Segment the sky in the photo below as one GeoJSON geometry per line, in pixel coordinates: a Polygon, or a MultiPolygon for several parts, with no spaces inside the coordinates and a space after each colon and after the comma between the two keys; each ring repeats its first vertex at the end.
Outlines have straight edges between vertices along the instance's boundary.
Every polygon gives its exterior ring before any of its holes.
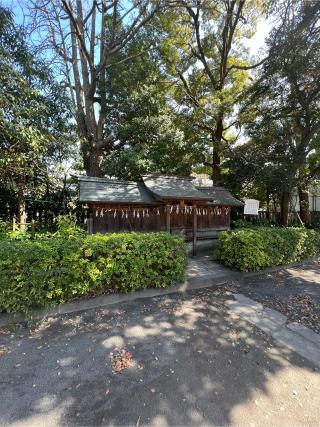
{"type": "Polygon", "coordinates": [[[259,50],[260,50],[265,46],[264,42],[269,33],[271,29],[271,22],[263,18],[261,18],[257,25],[257,31],[251,39],[249,39],[245,40],[244,44],[249,48],[252,55],[259,55],[259,50]]]}
{"type": "MultiPolygon", "coordinates": [[[[259,57],[259,51],[265,46],[264,41],[269,32],[271,28],[271,22],[263,18],[258,22],[257,31],[254,36],[250,39],[245,40],[244,45],[249,48],[251,55],[259,57]]],[[[1,3],[6,7],[10,8],[14,12],[16,23],[22,24],[24,19],[23,14],[23,4],[27,0],[0,0],[1,3]]]]}
{"type": "Polygon", "coordinates": [[[19,24],[21,24],[23,21],[23,14],[22,3],[18,0],[2,0],[1,3],[5,8],[8,8],[14,12],[15,17],[15,21],[19,24]]]}

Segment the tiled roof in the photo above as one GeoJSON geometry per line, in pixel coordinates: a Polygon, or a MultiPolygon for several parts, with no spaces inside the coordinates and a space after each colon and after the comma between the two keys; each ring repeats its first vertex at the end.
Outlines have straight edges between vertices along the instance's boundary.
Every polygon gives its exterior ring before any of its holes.
{"type": "Polygon", "coordinates": [[[239,206],[239,207],[244,205],[244,203],[234,197],[228,190],[223,187],[215,186],[211,187],[198,187],[199,190],[209,196],[210,196],[211,200],[212,203],[217,205],[232,206],[239,206]]]}
{"type": "Polygon", "coordinates": [[[222,187],[196,187],[193,183],[193,178],[156,175],[147,175],[143,177],[143,182],[136,182],[117,180],[105,178],[82,176],[77,177],[80,185],[79,198],[81,202],[140,204],[152,204],[159,200],[163,201],[170,200],[181,200],[200,201],[212,203],[216,205],[235,206],[242,206],[243,203],[231,195],[229,191],[222,187]]]}
{"type": "Polygon", "coordinates": [[[146,175],[142,177],[144,183],[147,188],[156,198],[161,199],[168,199],[191,200],[211,200],[207,195],[200,191],[194,186],[192,177],[162,176],[164,175],[146,175]]]}
{"type": "Polygon", "coordinates": [[[118,203],[141,204],[151,204],[155,201],[152,196],[146,189],[143,183],[139,183],[127,181],[123,181],[104,178],[82,176],[78,178],[80,185],[79,201],[86,202],[118,203]]]}

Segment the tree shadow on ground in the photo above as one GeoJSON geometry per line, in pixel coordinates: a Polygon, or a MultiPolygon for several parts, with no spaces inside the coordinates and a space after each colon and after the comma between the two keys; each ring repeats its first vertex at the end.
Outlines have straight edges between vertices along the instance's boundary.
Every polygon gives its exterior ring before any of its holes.
{"type": "Polygon", "coordinates": [[[312,394],[319,379],[314,367],[286,348],[276,345],[271,338],[248,323],[227,312],[223,303],[224,296],[217,290],[204,289],[176,295],[156,297],[106,309],[90,310],[78,314],[61,316],[43,321],[31,333],[23,328],[2,337],[3,344],[11,347],[11,352],[0,359],[1,379],[0,424],[43,425],[106,425],[111,426],[138,425],[185,426],[247,424],[269,425],[276,419],[279,424],[304,424],[308,421],[315,423],[319,413],[316,394],[312,394]],[[112,373],[110,354],[117,348],[124,348],[133,354],[132,365],[121,373],[112,373]]]}
{"type": "Polygon", "coordinates": [[[243,293],[255,300],[261,302],[265,305],[280,311],[288,317],[289,321],[298,321],[320,333],[320,269],[317,262],[307,263],[303,266],[288,268],[284,268],[278,271],[269,273],[262,273],[257,276],[248,277],[236,284],[238,293],[243,293]]]}

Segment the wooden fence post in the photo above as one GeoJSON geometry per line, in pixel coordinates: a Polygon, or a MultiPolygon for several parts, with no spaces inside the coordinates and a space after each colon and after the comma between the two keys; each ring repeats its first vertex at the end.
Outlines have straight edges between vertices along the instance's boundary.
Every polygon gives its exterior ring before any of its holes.
{"type": "Polygon", "coordinates": [[[92,234],[93,232],[93,218],[91,213],[90,213],[87,219],[87,232],[88,234],[92,234]]]}
{"type": "Polygon", "coordinates": [[[16,217],[14,214],[12,221],[12,230],[15,231],[16,229],[16,217]]]}
{"type": "Polygon", "coordinates": [[[168,205],[166,205],[166,231],[170,233],[170,206],[168,205]]]}
{"type": "Polygon", "coordinates": [[[33,218],[31,221],[31,234],[34,239],[35,233],[35,221],[33,218]]]}
{"type": "Polygon", "coordinates": [[[197,252],[197,208],[195,204],[193,206],[193,256],[196,256],[197,252]]]}

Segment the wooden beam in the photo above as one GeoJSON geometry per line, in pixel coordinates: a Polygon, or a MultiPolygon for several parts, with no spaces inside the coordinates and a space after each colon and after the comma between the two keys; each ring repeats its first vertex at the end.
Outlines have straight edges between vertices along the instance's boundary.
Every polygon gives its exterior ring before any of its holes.
{"type": "Polygon", "coordinates": [[[197,252],[197,211],[196,206],[197,205],[193,204],[193,256],[196,256],[197,252]]]}
{"type": "Polygon", "coordinates": [[[166,231],[170,233],[170,207],[167,203],[166,208],[166,231]]]}

